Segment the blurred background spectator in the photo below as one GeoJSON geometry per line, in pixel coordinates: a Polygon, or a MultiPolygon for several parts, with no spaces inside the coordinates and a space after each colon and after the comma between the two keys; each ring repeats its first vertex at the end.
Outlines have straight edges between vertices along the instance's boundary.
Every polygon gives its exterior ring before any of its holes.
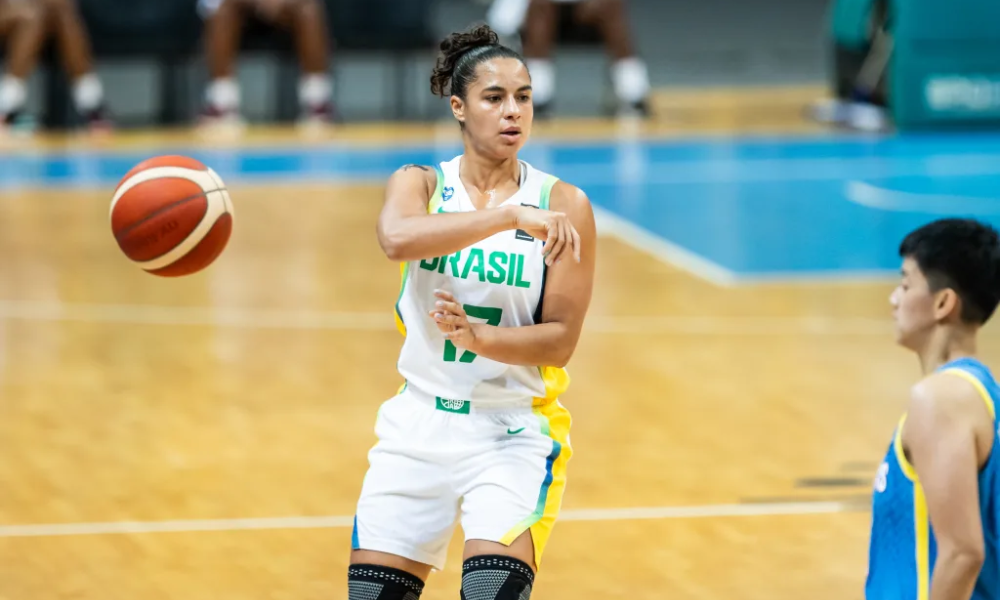
{"type": "Polygon", "coordinates": [[[903,5],[887,0],[745,0],[705,0],[695,3],[678,0],[163,0],[36,0],[0,0],[0,29],[6,38],[5,75],[0,84],[0,111],[7,126],[39,117],[48,129],[73,125],[73,112],[89,125],[107,125],[108,105],[121,127],[204,123],[349,122],[394,119],[425,121],[449,117],[446,108],[426,94],[427,64],[443,34],[485,20],[526,55],[534,78],[536,110],[540,116],[576,117],[636,114],[662,122],[685,117],[674,93],[697,90],[704,110],[712,89],[739,88],[741,103],[749,87],[765,90],[754,110],[808,117],[823,125],[884,132],[896,127],[991,123],[1000,118],[992,56],[1000,54],[998,35],[982,25],[993,21],[989,2],[961,0],[962,11],[941,0],[924,0],[903,5]]]}
{"type": "Polygon", "coordinates": [[[887,69],[892,50],[892,37],[889,28],[889,0],[841,0],[831,4],[829,41],[832,49],[831,81],[832,97],[818,102],[812,107],[812,114],[819,122],[844,125],[860,130],[873,131],[883,130],[888,126],[887,103],[887,69]]]}
{"type": "Polygon", "coordinates": [[[326,123],[334,117],[332,98],[333,79],[330,73],[329,40],[324,5],[318,0],[199,0],[199,10],[206,20],[205,35],[205,51],[210,80],[206,94],[206,103],[202,115],[203,124],[225,123],[240,124],[240,88],[236,75],[236,66],[243,24],[248,17],[258,19],[269,25],[287,30],[293,39],[302,74],[297,87],[302,121],[306,123],[326,123]]]}
{"type": "MultiPolygon", "coordinates": [[[[78,0],[116,122],[123,127],[192,124],[202,119],[212,122],[287,122],[309,118],[328,121],[334,114],[343,121],[448,118],[447,110],[426,93],[427,67],[443,34],[476,22],[489,22],[531,59],[537,106],[543,115],[550,109],[563,118],[635,113],[654,117],[658,91],[699,86],[816,85],[825,79],[829,35],[822,36],[827,0],[805,0],[790,4],[774,0],[682,2],[678,0],[234,0],[131,0],[125,4],[111,0],[78,0]]],[[[52,128],[72,124],[50,53],[43,50],[40,75],[28,82],[25,110],[52,128]]],[[[20,67],[10,74],[25,78],[20,67]]]]}
{"type": "Polygon", "coordinates": [[[7,130],[21,126],[30,127],[25,110],[28,99],[28,79],[34,71],[46,43],[51,40],[55,42],[61,62],[72,81],[72,98],[76,109],[90,127],[104,129],[110,125],[105,109],[103,85],[95,73],[90,43],[85,25],[81,20],[75,0],[0,0],[0,35],[6,38],[6,57],[3,77],[0,81],[0,125],[7,130]]]}
{"type": "Polygon", "coordinates": [[[546,116],[550,113],[555,92],[555,73],[552,56],[560,31],[583,27],[593,28],[598,32],[612,61],[611,77],[618,104],[618,114],[634,114],[648,116],[650,86],[647,66],[644,60],[637,55],[628,18],[626,0],[494,0],[489,10],[488,23],[503,36],[512,37],[520,32],[523,40],[523,54],[528,60],[529,69],[532,74],[533,94],[536,115],[546,116]]]}

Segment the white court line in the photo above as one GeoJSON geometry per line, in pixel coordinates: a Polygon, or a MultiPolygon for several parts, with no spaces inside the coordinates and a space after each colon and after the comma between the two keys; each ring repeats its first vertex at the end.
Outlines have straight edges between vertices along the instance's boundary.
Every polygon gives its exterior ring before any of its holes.
{"type": "MultiPolygon", "coordinates": [[[[353,526],[353,515],[340,516],[288,517],[241,519],[184,520],[141,522],[111,522],[13,525],[0,526],[0,538],[29,537],[195,532],[229,532],[259,530],[348,528],[353,526]]],[[[565,510],[560,515],[559,522],[588,521],[608,522],[614,521],[769,516],[790,516],[858,512],[868,509],[856,503],[823,501],[749,504],[734,504],[565,510]]]]}
{"type": "Polygon", "coordinates": [[[859,205],[878,210],[900,212],[914,212],[939,215],[949,215],[990,216],[1000,214],[1000,201],[994,198],[907,192],[876,186],[859,180],[852,180],[844,183],[844,197],[849,201],[859,205]]]}
{"type": "Polygon", "coordinates": [[[809,271],[788,271],[757,273],[736,273],[701,255],[668,240],[664,237],[649,231],[634,223],[598,206],[592,206],[594,213],[599,235],[611,236],[639,251],[717,286],[727,288],[754,285],[832,285],[884,283],[898,279],[898,270],[853,271],[849,270],[809,271]]]}
{"type": "Polygon", "coordinates": [[[737,280],[735,273],[716,263],[700,255],[669,241],[665,237],[657,235],[596,205],[592,206],[598,231],[602,235],[610,235],[630,246],[655,258],[672,265],[718,286],[730,288],[737,280]]]}
{"type": "MultiPolygon", "coordinates": [[[[339,331],[396,331],[391,309],[378,312],[332,312],[214,307],[178,307],[147,305],[111,305],[40,302],[7,300],[0,302],[0,320],[39,322],[69,322],[228,327],[247,329],[324,330],[339,331]]],[[[882,336],[891,333],[891,320],[859,317],[757,317],[653,315],[647,316],[594,316],[587,317],[584,330],[596,333],[619,334],[711,335],[730,336],[743,335],[766,336],[801,335],[840,336],[847,335],[882,336]]]]}

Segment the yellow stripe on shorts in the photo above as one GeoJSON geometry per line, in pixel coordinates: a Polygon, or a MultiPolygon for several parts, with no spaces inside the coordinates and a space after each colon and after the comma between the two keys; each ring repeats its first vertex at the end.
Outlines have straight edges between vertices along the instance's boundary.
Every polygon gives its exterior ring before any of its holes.
{"type": "Polygon", "coordinates": [[[542,556],[560,511],[566,483],[567,465],[572,455],[572,450],[569,437],[571,418],[570,412],[557,401],[553,401],[544,405],[534,407],[533,411],[539,420],[542,433],[552,438],[552,450],[547,458],[546,475],[541,487],[535,511],[503,536],[499,542],[509,546],[529,528],[533,539],[536,570],[540,567],[542,556]]]}

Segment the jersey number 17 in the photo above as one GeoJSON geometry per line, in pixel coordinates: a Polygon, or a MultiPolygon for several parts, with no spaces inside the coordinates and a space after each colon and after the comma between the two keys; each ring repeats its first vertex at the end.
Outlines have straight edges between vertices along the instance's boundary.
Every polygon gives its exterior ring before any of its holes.
{"type": "MultiPolygon", "coordinates": [[[[501,321],[503,309],[495,307],[486,307],[464,304],[463,308],[470,319],[482,319],[489,325],[494,326],[498,326],[501,321]]],[[[457,355],[457,348],[451,340],[445,340],[444,353],[444,362],[455,362],[457,355]]],[[[470,351],[465,350],[457,361],[461,363],[472,363],[478,355],[470,351]]]]}

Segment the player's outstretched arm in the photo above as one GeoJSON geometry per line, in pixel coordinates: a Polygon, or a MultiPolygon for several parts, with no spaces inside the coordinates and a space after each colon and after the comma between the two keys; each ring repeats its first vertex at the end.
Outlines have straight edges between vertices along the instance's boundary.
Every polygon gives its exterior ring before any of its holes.
{"type": "Polygon", "coordinates": [[[390,260],[405,262],[443,256],[456,252],[500,232],[511,229],[524,229],[530,234],[548,239],[547,247],[556,249],[551,256],[553,260],[578,253],[573,230],[566,215],[555,212],[510,205],[499,208],[456,213],[427,214],[428,204],[436,186],[436,175],[432,168],[416,165],[408,165],[395,172],[388,181],[383,208],[377,224],[378,241],[390,260]]]}
{"type": "Polygon", "coordinates": [[[541,323],[522,327],[501,327],[469,322],[460,300],[441,290],[436,293],[441,304],[430,312],[443,334],[457,346],[489,359],[513,365],[564,367],[574,353],[591,299],[596,259],[596,227],[590,203],[584,193],[576,187],[560,182],[552,189],[551,204],[553,209],[566,214],[578,235],[579,243],[579,261],[571,256],[556,261],[548,269],[542,308],[541,323]]]}
{"type": "Polygon", "coordinates": [[[930,581],[930,600],[969,600],[985,556],[979,501],[978,474],[982,462],[980,448],[984,446],[983,433],[984,423],[993,424],[984,403],[971,383],[952,375],[940,373],[932,376],[914,387],[903,431],[903,443],[924,492],[927,510],[937,542],[937,559],[930,581]]]}

